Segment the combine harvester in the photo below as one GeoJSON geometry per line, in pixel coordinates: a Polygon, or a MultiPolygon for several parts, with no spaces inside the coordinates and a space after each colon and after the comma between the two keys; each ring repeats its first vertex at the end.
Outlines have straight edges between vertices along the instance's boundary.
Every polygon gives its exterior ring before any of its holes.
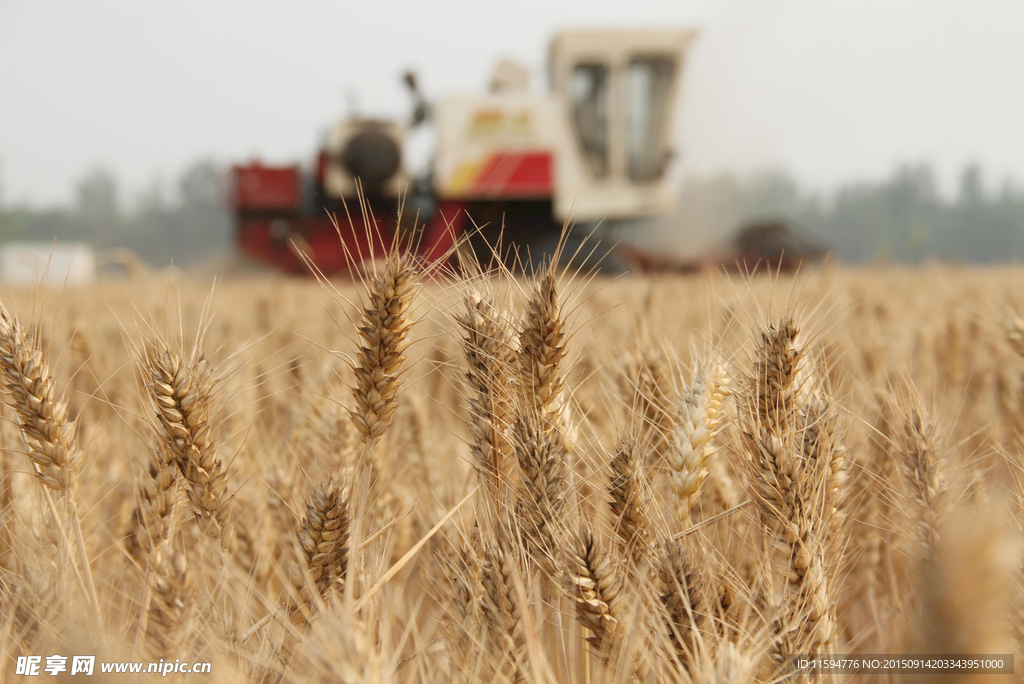
{"type": "MultiPolygon", "coordinates": [[[[505,60],[496,67],[488,94],[446,97],[429,107],[410,73],[405,77],[416,103],[410,122],[349,117],[333,126],[310,174],[295,166],[236,165],[231,169],[230,200],[236,219],[237,245],[244,256],[289,272],[335,274],[406,237],[429,264],[448,259],[460,238],[484,265],[491,262],[499,237],[508,266],[517,258],[535,262],[554,251],[567,219],[578,226],[568,238],[567,252],[571,255],[596,225],[654,217],[672,212],[678,200],[667,171],[676,154],[672,133],[685,55],[696,32],[690,30],[576,31],[557,34],[549,49],[549,93],[529,90],[529,71],[505,60]],[[406,132],[430,119],[435,127],[434,155],[429,175],[411,179],[402,165],[406,132]]],[[[609,270],[692,270],[697,265],[677,263],[638,251],[605,247],[591,256],[609,270]]]]}

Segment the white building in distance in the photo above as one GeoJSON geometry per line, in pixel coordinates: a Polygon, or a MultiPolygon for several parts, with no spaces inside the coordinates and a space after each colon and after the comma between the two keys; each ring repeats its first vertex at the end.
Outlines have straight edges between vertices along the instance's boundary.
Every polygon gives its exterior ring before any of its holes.
{"type": "Polygon", "coordinates": [[[92,246],[82,243],[9,242],[0,244],[0,278],[5,284],[24,286],[33,286],[41,283],[49,286],[74,285],[86,285],[92,283],[96,276],[96,255],[92,246]]]}

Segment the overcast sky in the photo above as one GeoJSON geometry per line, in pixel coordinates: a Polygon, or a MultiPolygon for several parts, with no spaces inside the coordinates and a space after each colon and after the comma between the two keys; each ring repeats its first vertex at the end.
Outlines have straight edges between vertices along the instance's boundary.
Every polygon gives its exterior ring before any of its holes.
{"type": "Polygon", "coordinates": [[[682,174],[783,167],[809,186],[827,189],[851,179],[881,179],[903,161],[933,162],[948,189],[965,163],[981,162],[994,189],[1009,175],[1024,183],[1024,3],[1013,0],[615,0],[522,0],[512,3],[447,0],[337,2],[241,0],[154,2],[0,0],[0,186],[5,204],[70,202],[76,179],[98,165],[114,171],[127,199],[157,182],[171,185],[186,164],[205,157],[227,162],[257,155],[270,162],[307,162],[326,124],[344,114],[353,96],[363,114],[407,116],[410,102],[398,79],[407,67],[417,69],[427,95],[482,92],[495,61],[507,55],[542,71],[550,37],[562,27],[697,26],[702,32],[688,63],[678,130],[683,151],[682,174]]]}

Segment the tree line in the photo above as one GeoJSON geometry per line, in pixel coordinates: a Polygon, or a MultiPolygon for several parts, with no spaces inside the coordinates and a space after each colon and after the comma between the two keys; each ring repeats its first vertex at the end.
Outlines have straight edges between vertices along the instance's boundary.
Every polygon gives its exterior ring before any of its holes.
{"type": "Polygon", "coordinates": [[[159,266],[173,264],[187,266],[200,262],[216,254],[224,255],[232,243],[232,222],[224,203],[222,190],[223,172],[213,161],[206,160],[191,164],[177,179],[175,197],[168,197],[166,188],[157,184],[139,196],[131,209],[125,207],[113,174],[103,169],[92,170],[79,180],[75,189],[75,200],[72,205],[44,208],[0,205],[0,240],[86,242],[98,250],[126,248],[148,263],[159,266]]]}
{"type": "MultiPolygon", "coordinates": [[[[851,182],[828,194],[806,189],[784,171],[770,171],[747,176],[725,175],[688,179],[681,191],[680,213],[672,219],[670,240],[682,245],[697,235],[725,244],[740,227],[756,220],[781,219],[801,233],[821,243],[843,262],[892,261],[914,263],[929,259],[967,263],[991,263],[1013,261],[1024,255],[1024,192],[1007,180],[999,191],[986,191],[982,169],[974,164],[962,170],[957,189],[950,197],[940,193],[933,169],[925,164],[903,165],[882,181],[851,182]]],[[[233,239],[232,221],[222,193],[223,168],[206,159],[190,166],[178,177],[173,200],[158,185],[138,198],[130,210],[123,205],[114,175],[102,169],[91,171],[76,184],[75,201],[69,206],[46,208],[4,205],[0,197],[0,240],[28,240],[90,243],[99,250],[126,247],[150,264],[190,266],[216,255],[230,255],[233,239]]]]}
{"type": "Polygon", "coordinates": [[[947,197],[940,192],[933,168],[925,164],[903,165],[884,180],[846,183],[829,194],[804,189],[791,176],[779,170],[742,177],[726,174],[704,179],[690,179],[683,188],[681,206],[681,232],[702,229],[720,238],[729,237],[745,224],[758,220],[781,219],[800,233],[815,239],[846,264],[885,261],[916,263],[929,259],[958,263],[984,263],[1013,262],[1024,256],[1024,191],[1007,180],[998,191],[986,191],[982,167],[970,164],[960,172],[956,191],[947,197]]]}

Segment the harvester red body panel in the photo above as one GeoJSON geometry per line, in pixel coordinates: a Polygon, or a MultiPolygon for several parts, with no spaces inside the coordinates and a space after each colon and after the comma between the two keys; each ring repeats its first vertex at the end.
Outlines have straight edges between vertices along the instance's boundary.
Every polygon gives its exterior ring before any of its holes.
{"type": "Polygon", "coordinates": [[[469,193],[479,198],[508,199],[550,199],[553,195],[553,161],[551,152],[544,150],[531,150],[527,151],[504,151],[492,153],[485,163],[469,182],[470,188],[469,193]]]}
{"type": "Polygon", "coordinates": [[[298,166],[275,167],[265,166],[256,161],[246,166],[233,166],[231,206],[237,211],[256,212],[296,212],[300,207],[300,170],[298,166]]]}
{"type": "MultiPolygon", "coordinates": [[[[298,166],[267,166],[257,161],[246,165],[234,165],[231,170],[230,204],[236,218],[236,243],[241,253],[251,259],[293,274],[319,273],[329,275],[344,271],[364,260],[380,255],[394,244],[398,227],[397,211],[388,200],[384,211],[367,202],[368,214],[364,215],[358,204],[333,212],[320,203],[310,203],[303,198],[303,177],[298,166]]],[[[450,257],[453,247],[461,235],[465,219],[464,202],[450,201],[441,204],[430,220],[410,244],[427,264],[440,264],[450,257]]]]}

